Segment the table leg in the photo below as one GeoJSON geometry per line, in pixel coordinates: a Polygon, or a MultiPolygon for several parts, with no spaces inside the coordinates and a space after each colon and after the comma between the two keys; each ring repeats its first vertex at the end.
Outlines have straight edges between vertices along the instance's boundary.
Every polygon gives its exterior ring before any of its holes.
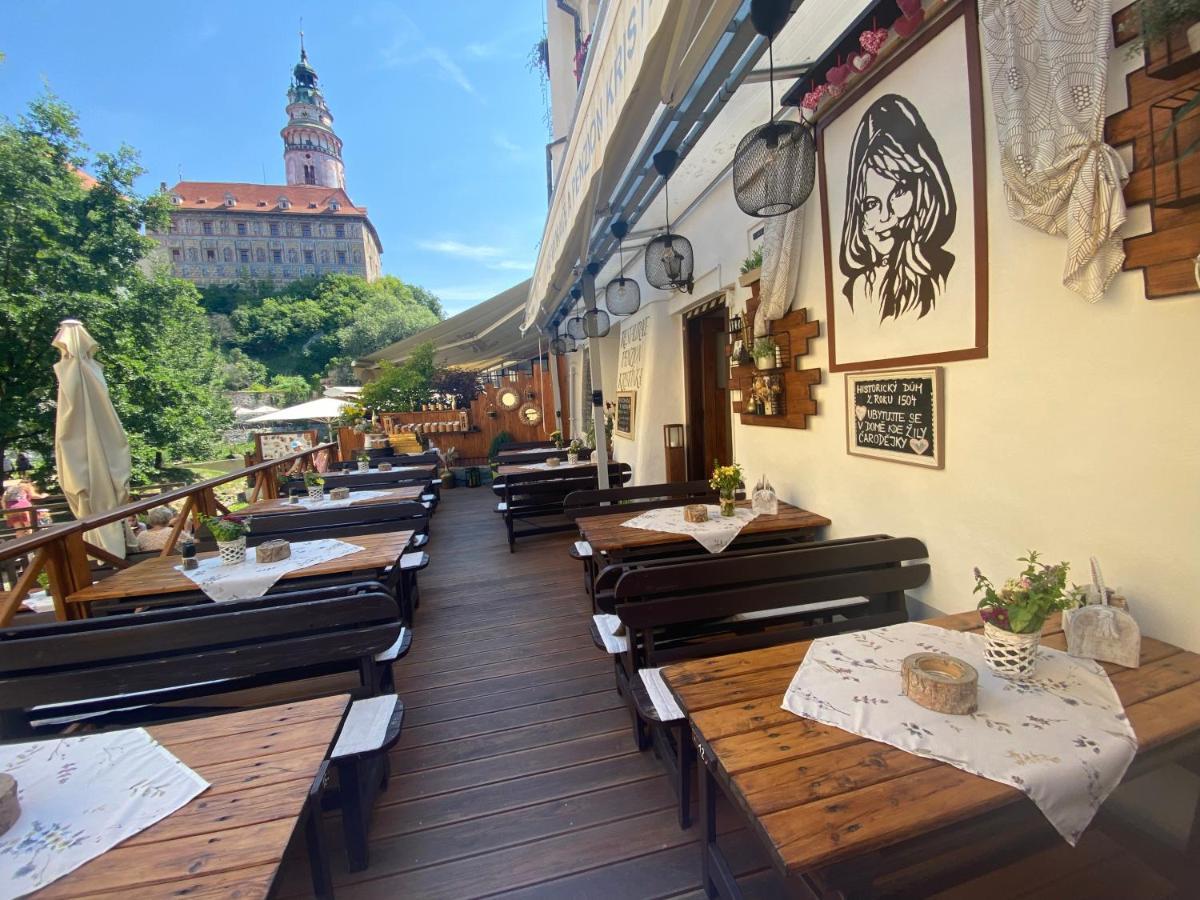
{"type": "Polygon", "coordinates": [[[717,831],[716,806],[718,786],[707,759],[708,754],[701,745],[697,756],[702,764],[699,771],[700,842],[702,887],[707,897],[712,898],[724,897],[730,900],[741,900],[743,895],[717,843],[717,831]]]}

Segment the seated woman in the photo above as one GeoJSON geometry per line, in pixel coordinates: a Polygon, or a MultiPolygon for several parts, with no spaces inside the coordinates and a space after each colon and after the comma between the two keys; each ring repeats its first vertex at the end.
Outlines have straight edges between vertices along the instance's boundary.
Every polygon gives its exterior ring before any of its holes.
{"type": "MultiPolygon", "coordinates": [[[[137,535],[137,548],[140,552],[155,550],[160,550],[166,546],[171,534],[171,526],[177,514],[168,506],[161,506],[151,510],[148,515],[148,528],[137,535]]],[[[192,535],[185,530],[181,530],[179,537],[180,541],[189,539],[192,535]]]]}

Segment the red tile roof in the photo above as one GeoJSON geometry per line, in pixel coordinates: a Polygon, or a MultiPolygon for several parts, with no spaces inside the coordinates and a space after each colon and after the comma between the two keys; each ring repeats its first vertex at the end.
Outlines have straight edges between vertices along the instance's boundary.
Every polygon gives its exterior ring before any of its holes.
{"type": "Polygon", "coordinates": [[[340,215],[367,217],[367,207],[356,207],[343,189],[312,185],[267,185],[263,184],[183,181],[173,187],[169,192],[181,198],[181,202],[174,205],[175,209],[209,210],[225,209],[225,195],[232,194],[236,204],[230,210],[240,213],[267,212],[271,213],[340,215]],[[286,197],[291,204],[286,210],[279,207],[279,197],[286,197]],[[335,211],[329,208],[330,201],[339,202],[339,208],[335,211]]]}
{"type": "Polygon", "coordinates": [[[99,184],[95,178],[85,171],[77,167],[73,167],[74,173],[81,183],[85,190],[90,190],[99,184]]]}

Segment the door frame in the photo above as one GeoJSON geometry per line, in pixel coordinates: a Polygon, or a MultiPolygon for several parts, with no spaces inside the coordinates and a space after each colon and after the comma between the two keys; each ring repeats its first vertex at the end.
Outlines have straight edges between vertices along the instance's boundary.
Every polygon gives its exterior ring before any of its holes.
{"type": "MultiPolygon", "coordinates": [[[[732,463],[733,441],[731,408],[727,388],[721,389],[714,383],[704,383],[704,322],[720,322],[719,334],[726,334],[729,292],[724,288],[705,297],[682,312],[681,321],[686,442],[686,467],[688,480],[707,479],[711,472],[711,455],[732,463]],[[723,407],[724,427],[709,433],[703,426],[705,407],[711,409],[723,407]],[[707,446],[710,433],[714,443],[724,444],[714,449],[707,446]]],[[[716,351],[716,341],[707,345],[712,355],[709,360],[713,366],[728,366],[727,356],[716,351]]]]}

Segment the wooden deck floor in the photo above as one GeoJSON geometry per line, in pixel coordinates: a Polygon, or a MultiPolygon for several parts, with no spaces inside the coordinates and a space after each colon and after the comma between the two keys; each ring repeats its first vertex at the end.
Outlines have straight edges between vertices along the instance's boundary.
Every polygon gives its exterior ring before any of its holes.
{"type": "MultiPolygon", "coordinates": [[[[396,667],[396,687],[406,706],[404,734],[392,756],[393,778],[372,819],[369,870],[346,873],[339,844],[332,847],[338,898],[602,897],[607,898],[700,897],[695,829],[685,832],[677,827],[672,790],[655,755],[636,751],[627,714],[615,690],[609,658],[594,647],[587,632],[591,606],[582,588],[580,566],[567,556],[567,534],[524,540],[510,556],[489,489],[446,491],[431,529],[431,566],[420,575],[422,603],[415,622],[413,649],[396,667]]],[[[736,831],[724,841],[750,896],[779,896],[779,884],[750,834],[736,831]]],[[[282,876],[282,896],[308,896],[308,869],[297,846],[282,876]]]]}

